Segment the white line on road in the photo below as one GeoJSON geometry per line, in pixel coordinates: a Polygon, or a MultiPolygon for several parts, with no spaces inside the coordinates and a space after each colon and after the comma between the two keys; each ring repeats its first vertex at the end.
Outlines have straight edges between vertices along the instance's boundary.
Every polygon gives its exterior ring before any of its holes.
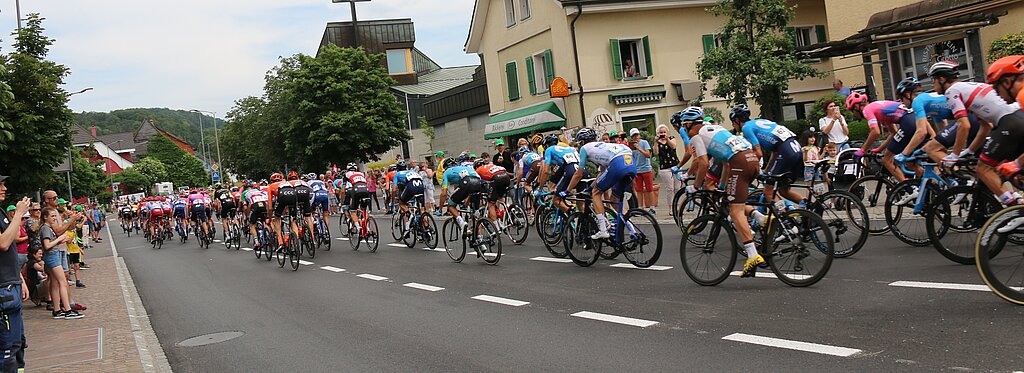
{"type": "Polygon", "coordinates": [[[347,241],[350,239],[343,237],[339,237],[335,239],[339,240],[347,241]]]}
{"type": "Polygon", "coordinates": [[[248,251],[253,251],[253,249],[252,248],[244,247],[242,248],[241,249],[241,250],[248,251]]]}
{"type": "MultiPolygon", "coordinates": [[[[755,277],[760,278],[768,278],[777,279],[777,277],[774,273],[766,272],[763,269],[756,272],[755,277]]],[[[810,277],[812,277],[808,275],[790,274],[786,277],[798,280],[802,280],[810,277]]],[[[740,271],[734,271],[729,274],[732,276],[739,276],[743,273],[740,271]]]]}
{"type": "Polygon", "coordinates": [[[721,339],[753,344],[809,352],[844,357],[848,357],[863,352],[857,349],[805,342],[782,339],[739,333],[735,333],[724,337],[721,339]]]}
{"type": "Polygon", "coordinates": [[[371,274],[367,274],[363,273],[365,274],[360,274],[356,276],[359,277],[376,281],[381,281],[388,280],[388,278],[386,277],[371,274]]]}
{"type": "Polygon", "coordinates": [[[442,252],[446,251],[445,249],[441,248],[429,249],[431,248],[425,247],[422,249],[425,251],[435,251],[442,252]]]}
{"type": "Polygon", "coordinates": [[[430,285],[423,284],[412,282],[403,284],[403,286],[422,290],[434,292],[444,290],[444,288],[430,285]]]}
{"type": "Polygon", "coordinates": [[[659,323],[657,322],[648,320],[604,314],[586,311],[582,311],[569,315],[571,316],[595,320],[603,321],[645,328],[659,323]]]}
{"type": "Polygon", "coordinates": [[[662,271],[674,268],[670,266],[662,266],[654,265],[645,268],[637,267],[631,264],[627,263],[618,263],[610,265],[610,267],[621,268],[640,269],[645,270],[662,271]]]}
{"type": "Polygon", "coordinates": [[[222,243],[222,241],[220,240],[216,240],[215,238],[214,242],[217,243],[222,243]]]}
{"type": "Polygon", "coordinates": [[[322,266],[321,269],[337,273],[347,271],[344,269],[331,266],[322,266]]]}
{"type": "Polygon", "coordinates": [[[544,257],[532,257],[534,258],[530,258],[530,260],[547,262],[560,263],[572,263],[571,259],[564,258],[544,257]]]}
{"type": "Polygon", "coordinates": [[[393,243],[389,244],[388,245],[388,246],[397,247],[408,247],[405,244],[393,243]]]}
{"type": "Polygon", "coordinates": [[[299,260],[299,264],[304,265],[311,265],[316,264],[313,262],[306,261],[304,260],[299,260]]]}
{"type": "Polygon", "coordinates": [[[479,295],[471,298],[472,299],[501,304],[506,305],[517,307],[529,304],[530,302],[521,301],[512,299],[498,297],[487,295],[479,295]]]}
{"type": "MultiPolygon", "coordinates": [[[[903,287],[922,288],[956,290],[985,291],[988,292],[992,290],[986,285],[974,284],[947,283],[935,282],[902,281],[897,281],[889,284],[889,286],[903,287]]],[[[1018,291],[1023,290],[1020,288],[1015,288],[1014,289],[1018,291]]]]}

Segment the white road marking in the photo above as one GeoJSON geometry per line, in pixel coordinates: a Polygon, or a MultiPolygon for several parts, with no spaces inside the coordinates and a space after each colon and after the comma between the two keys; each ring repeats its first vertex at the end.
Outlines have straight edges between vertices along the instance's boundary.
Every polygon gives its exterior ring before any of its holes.
{"type": "MultiPolygon", "coordinates": [[[[768,278],[777,279],[777,276],[769,270],[767,272],[763,269],[759,269],[759,270],[755,275],[756,278],[768,278]]],[[[808,275],[790,274],[787,277],[798,280],[802,280],[812,277],[808,275]]],[[[729,274],[732,276],[740,276],[742,273],[742,271],[734,271],[729,274]]]]}
{"type": "Polygon", "coordinates": [[[222,241],[220,240],[216,240],[215,238],[214,242],[217,243],[222,243],[222,241]]]}
{"type": "Polygon", "coordinates": [[[350,239],[343,237],[339,237],[335,239],[339,240],[347,241],[350,239]]]}
{"type": "Polygon", "coordinates": [[[344,269],[331,266],[322,266],[321,269],[337,273],[343,272],[347,271],[344,269]]]}
{"type": "Polygon", "coordinates": [[[640,319],[592,312],[586,311],[582,311],[570,315],[570,316],[615,323],[645,328],[659,323],[654,321],[640,319]]]}
{"type": "Polygon", "coordinates": [[[640,269],[645,270],[662,271],[674,268],[670,266],[662,266],[654,265],[645,268],[637,267],[631,264],[627,263],[618,263],[610,265],[610,267],[621,268],[640,269]]]}
{"type": "Polygon", "coordinates": [[[299,260],[299,264],[304,265],[311,265],[316,264],[313,262],[306,261],[304,260],[299,260]]]}
{"type": "Polygon", "coordinates": [[[815,353],[843,357],[848,357],[862,352],[862,350],[843,347],[782,339],[739,333],[735,333],[724,337],[721,339],[760,345],[815,353]]]}
{"type": "Polygon", "coordinates": [[[442,252],[446,251],[445,249],[441,248],[429,249],[431,248],[425,247],[421,250],[428,251],[437,251],[442,252]]]}
{"type": "Polygon", "coordinates": [[[511,299],[498,297],[487,295],[479,295],[471,298],[472,299],[501,304],[506,305],[517,307],[529,304],[531,302],[522,301],[511,299]]]}
{"type": "Polygon", "coordinates": [[[359,277],[376,281],[381,281],[388,280],[388,278],[386,277],[371,274],[367,274],[363,273],[365,274],[360,274],[356,276],[359,277]]]}
{"type": "Polygon", "coordinates": [[[393,243],[389,244],[388,245],[388,246],[397,247],[408,247],[405,244],[393,243]]]}
{"type": "MultiPolygon", "coordinates": [[[[889,284],[889,286],[903,287],[922,288],[956,290],[984,291],[989,292],[992,290],[986,285],[974,284],[947,283],[935,282],[902,281],[897,281],[889,284]]],[[[1013,289],[1020,292],[1023,288],[1015,287],[1013,289]]]]}
{"type": "Polygon", "coordinates": [[[571,259],[564,258],[544,257],[535,257],[528,259],[530,260],[547,262],[560,263],[572,263],[571,259]]]}
{"type": "Polygon", "coordinates": [[[248,251],[253,251],[253,249],[252,248],[244,247],[242,248],[241,249],[241,250],[248,251]]]}
{"type": "Polygon", "coordinates": [[[412,282],[404,284],[402,286],[423,290],[433,292],[444,290],[444,288],[430,285],[423,284],[412,282]]]}

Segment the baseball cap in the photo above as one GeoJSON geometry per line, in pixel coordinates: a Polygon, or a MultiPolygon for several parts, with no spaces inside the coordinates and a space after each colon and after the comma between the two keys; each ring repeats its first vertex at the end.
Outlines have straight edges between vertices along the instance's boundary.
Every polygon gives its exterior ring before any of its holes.
{"type": "Polygon", "coordinates": [[[710,116],[708,116],[704,118],[704,122],[713,122],[714,120],[714,118],[710,116]]]}
{"type": "Polygon", "coordinates": [[[616,130],[613,130],[609,131],[609,136],[612,136],[613,137],[617,135],[618,134],[616,130]]]}
{"type": "Polygon", "coordinates": [[[75,206],[75,210],[78,211],[83,211],[84,209],[84,207],[80,205],[76,205],[78,206],[75,206]]]}
{"type": "Polygon", "coordinates": [[[503,139],[499,139],[495,141],[495,146],[505,145],[503,139]]]}
{"type": "Polygon", "coordinates": [[[58,198],[58,204],[65,204],[68,202],[62,198],[58,198]]]}
{"type": "Polygon", "coordinates": [[[630,128],[629,135],[631,136],[640,134],[640,131],[637,129],[639,128],[632,128],[631,130],[630,128]]]}
{"type": "Polygon", "coordinates": [[[16,207],[15,205],[11,205],[6,208],[7,213],[8,212],[13,211],[17,208],[16,207]]]}
{"type": "Polygon", "coordinates": [[[440,151],[436,152],[435,156],[442,156],[446,153],[443,151],[440,151]]]}

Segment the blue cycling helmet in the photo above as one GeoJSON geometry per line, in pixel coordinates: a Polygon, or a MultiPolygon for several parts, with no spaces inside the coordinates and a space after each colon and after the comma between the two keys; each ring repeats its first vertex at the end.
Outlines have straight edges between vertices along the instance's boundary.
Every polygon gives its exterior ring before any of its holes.
{"type": "Polygon", "coordinates": [[[907,77],[898,83],[896,90],[897,96],[902,96],[906,93],[911,93],[918,89],[921,85],[916,77],[907,77]]]}
{"type": "Polygon", "coordinates": [[[705,116],[702,108],[693,106],[687,108],[680,112],[680,122],[694,122],[703,121],[704,116],[705,116]]]}
{"type": "Polygon", "coordinates": [[[547,147],[549,147],[555,145],[559,142],[559,139],[557,135],[553,134],[549,134],[544,137],[543,141],[543,145],[547,147]]]}
{"type": "Polygon", "coordinates": [[[407,166],[405,162],[406,161],[399,161],[395,163],[396,170],[398,171],[402,171],[406,170],[407,166]]]}
{"type": "Polygon", "coordinates": [[[730,120],[742,120],[749,119],[751,114],[748,104],[738,104],[731,109],[729,116],[730,120]]]}
{"type": "Polygon", "coordinates": [[[597,140],[597,133],[594,129],[590,128],[583,128],[576,135],[576,139],[580,145],[597,140]]]}
{"type": "Polygon", "coordinates": [[[682,122],[681,118],[682,112],[683,111],[681,111],[673,113],[670,119],[670,123],[674,126],[680,126],[682,122]]]}
{"type": "Polygon", "coordinates": [[[523,154],[529,153],[530,151],[529,147],[525,146],[521,146],[518,150],[518,153],[523,154]]]}

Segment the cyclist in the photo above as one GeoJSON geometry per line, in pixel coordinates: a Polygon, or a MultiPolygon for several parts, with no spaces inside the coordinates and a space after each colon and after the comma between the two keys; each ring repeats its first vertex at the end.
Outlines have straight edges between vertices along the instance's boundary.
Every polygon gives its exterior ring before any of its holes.
{"type": "Polygon", "coordinates": [[[313,211],[319,211],[322,216],[326,216],[329,210],[329,199],[330,197],[326,182],[325,176],[321,174],[318,178],[314,178],[312,174],[308,176],[311,179],[308,184],[313,194],[312,203],[311,207],[313,211]]]}
{"type": "MultiPolygon", "coordinates": [[[[292,206],[296,210],[290,214],[305,220],[307,229],[313,228],[311,209],[312,192],[306,181],[302,179],[296,171],[290,171],[288,175],[288,182],[294,190],[296,198],[294,205],[289,206],[291,210],[292,206]]],[[[292,224],[293,232],[299,233],[298,226],[293,219],[292,224]]]]}
{"type": "MultiPolygon", "coordinates": [[[[911,111],[899,102],[882,100],[868,103],[868,97],[858,92],[853,92],[846,98],[846,107],[856,115],[868,121],[869,131],[867,138],[862,147],[855,152],[856,157],[861,157],[868,153],[878,153],[885,149],[889,149],[890,144],[897,135],[897,125],[911,111]],[[873,149],[868,149],[881,134],[880,124],[893,135],[888,137],[882,145],[873,149]]],[[[894,153],[886,153],[883,159],[883,165],[897,181],[901,182],[906,179],[901,170],[897,169],[893,161],[894,153]]],[[[909,128],[916,128],[913,115],[908,117],[909,128]]]]}
{"type": "MultiPolygon", "coordinates": [[[[598,231],[591,236],[592,239],[601,239],[610,237],[608,222],[603,204],[604,194],[610,189],[613,199],[621,200],[626,190],[630,187],[637,172],[631,149],[625,145],[613,143],[596,142],[598,136],[595,130],[588,128],[583,128],[576,135],[577,142],[580,147],[579,154],[579,163],[583,167],[576,167],[567,186],[567,190],[575,190],[577,184],[583,177],[588,160],[603,169],[593,184],[591,196],[598,224],[598,231]]],[[[557,193],[559,198],[563,198],[570,192],[562,190],[557,193]]]]}
{"type": "MultiPolygon", "coordinates": [[[[927,120],[917,120],[917,114],[911,110],[901,117],[898,123],[896,132],[892,134],[892,139],[888,144],[883,161],[886,168],[890,167],[889,163],[893,163],[889,172],[895,175],[899,175],[905,179],[904,173],[896,167],[896,163],[903,163],[909,161],[912,153],[919,149],[925,140],[936,136],[934,130],[927,120]]],[[[904,107],[912,107],[916,97],[920,96],[919,90],[920,84],[916,77],[907,77],[898,83],[896,90],[897,97],[904,107]]],[[[897,204],[901,205],[916,199],[919,191],[915,187],[913,192],[902,199],[897,204]]],[[[914,172],[920,175],[922,169],[916,164],[912,164],[914,172]]]]}
{"type": "Polygon", "coordinates": [[[170,202],[166,196],[162,196],[159,200],[162,211],[162,216],[165,218],[160,221],[164,224],[167,231],[170,227],[169,222],[169,218],[172,216],[173,208],[170,202]]]}
{"type": "MultiPolygon", "coordinates": [[[[729,118],[735,128],[741,128],[742,136],[751,143],[755,154],[761,159],[765,159],[764,163],[767,167],[767,173],[774,176],[782,176],[779,180],[779,194],[788,200],[805,205],[804,197],[792,190],[789,185],[799,177],[802,177],[804,168],[803,154],[796,135],[789,129],[767,119],[750,119],[751,112],[747,104],[738,104],[730,110],[729,118]],[[767,157],[770,153],[775,157],[767,157]]],[[[774,200],[774,185],[766,184],[764,188],[764,196],[769,201],[774,200]]]]}
{"type": "Polygon", "coordinates": [[[387,214],[389,215],[397,213],[393,208],[394,201],[396,197],[397,192],[394,188],[394,184],[393,183],[394,177],[397,172],[397,164],[393,164],[388,167],[387,172],[385,178],[385,198],[387,206],[387,214]]]}
{"type": "Polygon", "coordinates": [[[194,221],[201,226],[203,234],[207,234],[209,231],[207,223],[208,218],[207,214],[205,198],[198,190],[193,188],[191,189],[187,198],[186,213],[192,221],[194,221]]]}
{"type": "MultiPolygon", "coordinates": [[[[927,125],[929,120],[936,125],[945,122],[945,126],[937,132],[936,136],[925,144],[923,149],[934,162],[941,162],[948,154],[946,150],[954,145],[959,125],[948,105],[947,99],[944,95],[934,92],[918,94],[913,100],[912,105],[919,129],[922,124],[927,125]]],[[[971,127],[966,141],[967,145],[975,143],[979,133],[982,139],[988,136],[991,127],[987,125],[982,125],[973,113],[968,113],[968,119],[971,127]]],[[[973,153],[969,147],[960,152],[966,155],[973,153]]],[[[911,148],[915,143],[913,138],[907,148],[911,148]]],[[[903,155],[907,153],[905,148],[903,155]]]]}
{"type": "MultiPolygon", "coordinates": [[[[1017,55],[1000,58],[989,66],[986,81],[994,87],[996,92],[1007,102],[1012,102],[1016,100],[1016,104],[1019,108],[1024,105],[1024,70],[1024,56],[1017,55]]],[[[1015,162],[1007,161],[1000,165],[998,169],[1004,176],[1009,177],[1019,172],[1023,163],[1024,165],[1024,158],[1018,158],[1015,162]]],[[[1017,152],[1021,152],[1020,147],[1017,152]]]]}
{"type": "Polygon", "coordinates": [[[497,218],[496,202],[502,199],[506,194],[511,183],[511,178],[507,171],[504,167],[493,164],[487,158],[480,158],[474,161],[473,167],[482,180],[489,183],[490,190],[487,197],[488,217],[498,225],[499,229],[505,228],[497,218]]]}
{"type": "Polygon", "coordinates": [[[131,206],[126,204],[119,207],[120,218],[123,226],[127,227],[131,230],[134,212],[131,206]]]}
{"type": "MultiPolygon", "coordinates": [[[[367,180],[364,173],[358,171],[358,166],[354,163],[349,163],[346,168],[346,172],[337,180],[343,180],[339,189],[345,197],[345,202],[344,206],[348,208],[348,213],[352,221],[359,221],[358,210],[363,207],[369,209],[369,202],[370,194],[367,180]]],[[[356,227],[355,237],[361,237],[361,228],[360,224],[354,224],[356,227]]]]}
{"type": "Polygon", "coordinates": [[[471,164],[467,165],[468,155],[463,154],[459,156],[457,161],[452,161],[451,158],[445,160],[445,173],[442,184],[441,205],[447,202],[449,211],[462,229],[466,229],[467,223],[460,214],[456,206],[460,204],[469,196],[479,191],[482,187],[482,183],[478,174],[472,169],[471,164]],[[449,185],[457,185],[457,189],[449,196],[449,185]]]}
{"type": "MultiPolygon", "coordinates": [[[[269,206],[268,202],[269,196],[257,186],[256,188],[251,182],[247,181],[243,185],[242,195],[244,210],[248,217],[248,222],[250,233],[253,237],[256,237],[256,223],[260,221],[266,220],[268,216],[269,206]]],[[[261,244],[259,240],[254,240],[256,248],[259,248],[261,244]]]]}
{"type": "Polygon", "coordinates": [[[226,241],[230,239],[227,235],[228,231],[228,221],[234,218],[237,206],[235,201],[227,184],[226,183],[214,192],[215,201],[215,205],[219,211],[223,233],[224,240],[226,241]]]}
{"type": "Polygon", "coordinates": [[[553,201],[560,209],[567,212],[569,208],[564,202],[559,194],[565,195],[563,192],[567,190],[571,180],[578,170],[579,166],[579,154],[576,149],[568,146],[559,145],[559,137],[554,134],[550,134],[544,137],[544,163],[541,164],[538,184],[540,185],[539,189],[534,191],[534,196],[539,196],[544,188],[549,176],[551,173],[551,167],[555,166],[559,167],[559,171],[554,176],[559,176],[550,181],[556,183],[553,201]]]}
{"type": "Polygon", "coordinates": [[[295,192],[290,183],[285,180],[283,175],[279,173],[273,173],[270,178],[270,184],[268,188],[268,194],[270,202],[272,218],[272,230],[277,233],[278,249],[282,249],[284,244],[283,240],[281,227],[282,223],[281,221],[285,208],[295,204],[295,192]]]}
{"type": "Polygon", "coordinates": [[[163,213],[163,209],[160,202],[155,198],[151,197],[146,204],[148,229],[151,243],[155,243],[157,240],[155,233],[155,227],[160,224],[162,224],[163,213]]]}
{"type": "MultiPolygon", "coordinates": [[[[691,139],[697,171],[694,185],[702,186],[708,169],[709,157],[728,162],[721,179],[725,180],[729,213],[747,257],[741,277],[751,277],[759,264],[764,263],[764,259],[757,252],[753,239],[753,233],[747,220],[746,213],[751,213],[758,224],[764,224],[765,216],[759,212],[745,206],[750,182],[756,178],[759,168],[757,155],[753,152],[751,143],[739,136],[734,135],[721,126],[702,123],[704,118],[684,118],[683,125],[687,137],[691,139]]],[[[692,185],[687,188],[688,192],[692,192],[696,189],[692,185]]]]}
{"type": "MultiPolygon", "coordinates": [[[[942,61],[932,65],[929,69],[929,75],[932,79],[936,91],[946,96],[948,105],[959,125],[953,152],[944,158],[944,162],[950,163],[960,159],[956,150],[966,142],[970,124],[966,118],[971,111],[983,122],[993,125],[993,130],[983,146],[977,171],[977,176],[991,191],[997,195],[1003,204],[1019,204],[1021,197],[1005,189],[995,167],[1006,161],[1016,164],[1016,160],[1024,150],[1024,115],[1017,107],[1010,105],[990,84],[959,81],[959,65],[949,61],[942,61]]],[[[1009,163],[1006,168],[1014,168],[1009,163]]]]}
{"type": "MultiPolygon", "coordinates": [[[[425,189],[421,175],[415,169],[407,170],[407,164],[403,161],[398,161],[395,165],[396,171],[392,179],[393,189],[396,193],[400,213],[408,212],[409,208],[408,203],[416,196],[422,207],[423,203],[423,196],[425,189]]],[[[410,233],[409,225],[411,218],[403,222],[403,236],[410,233]]]]}

